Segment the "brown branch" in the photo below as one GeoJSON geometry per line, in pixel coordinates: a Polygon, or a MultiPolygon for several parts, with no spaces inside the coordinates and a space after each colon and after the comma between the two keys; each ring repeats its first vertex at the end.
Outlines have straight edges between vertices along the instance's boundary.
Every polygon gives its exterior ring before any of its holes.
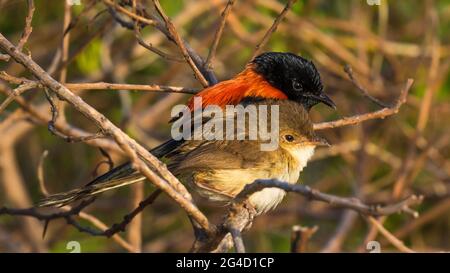
{"type": "Polygon", "coordinates": [[[139,204],[133,211],[123,217],[123,221],[117,224],[113,224],[112,227],[107,230],[104,231],[103,234],[108,237],[110,237],[115,234],[122,231],[122,232],[125,231],[126,226],[132,221],[134,217],[135,217],[144,210],[147,206],[151,205],[162,192],[161,190],[155,190],[152,194],[142,201],[139,204]]]}
{"type": "Polygon", "coordinates": [[[373,112],[347,117],[337,120],[333,121],[314,124],[314,130],[322,130],[326,129],[358,124],[365,121],[373,119],[382,119],[397,113],[402,105],[406,102],[407,96],[410,89],[414,81],[409,78],[405,86],[401,91],[400,95],[396,103],[391,107],[384,108],[373,112]]]}
{"type": "Polygon", "coordinates": [[[58,130],[57,129],[55,125],[56,124],[59,113],[59,111],[57,107],[57,104],[55,103],[53,98],[46,88],[44,88],[44,91],[47,99],[51,107],[52,118],[51,119],[48,123],[48,130],[53,134],[63,139],[67,142],[72,143],[79,142],[83,142],[99,138],[102,138],[108,136],[103,132],[98,132],[95,134],[85,136],[75,137],[74,136],[66,135],[58,130]]]}
{"type": "Polygon", "coordinates": [[[388,108],[389,106],[383,102],[376,98],[370,95],[368,91],[363,87],[355,77],[351,66],[347,64],[347,65],[344,66],[344,70],[349,77],[350,80],[357,88],[363,95],[363,96],[367,98],[371,101],[379,106],[384,108],[388,108]]]}
{"type": "Polygon", "coordinates": [[[192,217],[198,222],[207,233],[214,233],[214,226],[210,224],[208,220],[205,216],[192,202],[192,198],[190,194],[182,184],[168,171],[167,167],[134,140],[132,139],[95,109],[83,101],[80,97],[75,95],[68,89],[60,83],[55,80],[30,58],[15,48],[1,33],[0,36],[0,47],[19,63],[26,67],[40,82],[70,104],[77,110],[97,125],[104,133],[112,136],[123,151],[132,161],[135,168],[139,171],[158,187],[169,195],[173,199],[192,217]],[[152,171],[148,166],[152,166],[152,171]]]}
{"type": "Polygon", "coordinates": [[[235,2],[235,0],[229,0],[227,3],[226,7],[224,9],[221,14],[221,20],[219,26],[216,31],[214,36],[213,41],[211,46],[206,60],[204,66],[207,70],[212,70],[212,63],[214,59],[217,49],[218,45],[223,33],[227,19],[229,13],[230,13],[231,9],[235,2]]]}
{"type": "Polygon", "coordinates": [[[162,92],[180,93],[191,94],[195,94],[199,91],[197,89],[181,87],[171,86],[167,86],[152,84],[145,85],[139,84],[110,83],[102,82],[97,82],[93,83],[68,83],[64,85],[72,91],[87,90],[134,90],[139,91],[162,92]]]}
{"type": "Polygon", "coordinates": [[[291,253],[305,253],[307,249],[307,245],[310,238],[318,229],[318,225],[311,228],[307,227],[303,227],[298,225],[296,225],[292,227],[291,236],[291,253]]]}
{"type": "Polygon", "coordinates": [[[93,202],[95,198],[84,200],[78,205],[66,211],[60,211],[48,214],[40,212],[38,208],[34,207],[22,209],[9,208],[5,207],[0,208],[0,215],[7,215],[26,216],[35,218],[42,221],[49,221],[61,218],[65,218],[77,215],[85,208],[93,202]]]}
{"type": "Polygon", "coordinates": [[[152,25],[152,26],[156,25],[156,22],[154,20],[143,17],[132,12],[123,7],[111,0],[102,0],[106,5],[121,13],[142,23],[148,25],[152,25]]]}
{"type": "Polygon", "coordinates": [[[38,83],[32,82],[28,83],[25,83],[14,89],[3,102],[0,106],[0,114],[4,111],[9,104],[17,97],[29,90],[37,87],[38,85],[38,83]]]}
{"type": "Polygon", "coordinates": [[[374,218],[370,216],[366,218],[368,219],[368,221],[382,234],[390,243],[398,249],[403,252],[409,253],[413,253],[416,251],[414,251],[406,246],[405,246],[403,242],[397,238],[385,228],[384,227],[381,223],[374,218]]]}
{"type": "Polygon", "coordinates": [[[166,28],[177,45],[182,53],[186,61],[191,67],[196,77],[204,87],[208,87],[209,85],[208,81],[205,78],[193,60],[186,47],[184,42],[178,33],[175,27],[168,16],[165,13],[160,4],[158,0],[152,0],[154,4],[157,11],[164,21],[166,28]]]}
{"type": "Polygon", "coordinates": [[[34,2],[33,0],[27,0],[28,9],[28,13],[25,20],[25,26],[21,37],[19,41],[17,46],[19,51],[21,51],[28,40],[30,35],[31,35],[32,30],[32,26],[31,25],[35,9],[34,2]]]}
{"type": "Polygon", "coordinates": [[[405,212],[411,214],[415,217],[419,217],[417,213],[411,211],[410,206],[420,204],[424,197],[413,195],[397,203],[384,206],[376,205],[369,205],[362,203],[359,199],[353,198],[348,198],[340,197],[320,192],[304,185],[298,184],[291,184],[277,180],[256,180],[255,182],[246,185],[244,189],[236,196],[235,201],[238,202],[247,199],[252,194],[265,188],[274,187],[282,189],[288,192],[294,192],[304,196],[310,199],[328,203],[333,206],[355,210],[361,214],[375,216],[390,215],[396,213],[405,212]]]}
{"type": "Polygon", "coordinates": [[[140,31],[136,23],[134,29],[135,37],[140,45],[152,52],[158,55],[163,58],[171,61],[184,62],[184,59],[176,56],[169,55],[169,54],[162,51],[155,47],[151,44],[146,42],[142,39],[140,31]]]}
{"type": "Polygon", "coordinates": [[[281,22],[287,13],[291,8],[293,5],[297,0],[288,0],[288,1],[284,8],[281,12],[277,17],[270,28],[268,29],[260,43],[256,46],[252,58],[253,59],[258,55],[259,55],[263,48],[270,38],[270,37],[276,30],[278,26],[281,22]]]}
{"type": "MultiPolygon", "coordinates": [[[[31,121],[41,125],[48,125],[48,120],[51,119],[51,115],[46,113],[47,107],[43,105],[35,106],[32,105],[26,101],[21,97],[14,97],[14,99],[24,111],[28,114],[31,121]]],[[[66,135],[70,135],[74,137],[85,137],[91,135],[83,130],[76,127],[70,125],[66,123],[59,122],[55,125],[58,130],[66,135]]],[[[118,152],[120,152],[120,148],[113,141],[108,139],[103,138],[101,139],[95,139],[87,141],[84,143],[91,145],[118,152]]],[[[4,86],[0,85],[0,92],[1,92],[9,96],[13,91],[4,86]]]]}
{"type": "Polygon", "coordinates": [[[49,193],[45,185],[44,172],[44,163],[45,159],[48,155],[48,150],[45,150],[40,157],[37,172],[37,176],[39,184],[39,187],[41,192],[44,196],[48,196],[49,194],[49,193]]]}

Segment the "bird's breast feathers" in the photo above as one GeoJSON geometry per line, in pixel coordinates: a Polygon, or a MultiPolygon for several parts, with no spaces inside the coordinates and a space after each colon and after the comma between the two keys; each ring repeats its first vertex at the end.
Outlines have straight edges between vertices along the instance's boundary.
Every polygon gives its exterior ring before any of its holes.
{"type": "MultiPolygon", "coordinates": [[[[212,201],[228,201],[238,194],[244,187],[247,184],[251,183],[257,179],[277,179],[291,183],[297,183],[300,173],[307,164],[314,152],[314,146],[299,146],[291,149],[280,149],[281,157],[283,159],[276,162],[265,162],[259,167],[257,162],[254,167],[241,169],[225,169],[210,171],[204,171],[196,172],[187,180],[190,180],[190,185],[195,187],[198,193],[212,201]]],[[[276,207],[282,200],[285,195],[283,190],[275,188],[266,188],[250,196],[250,201],[255,207],[258,213],[264,213],[276,207]]]]}

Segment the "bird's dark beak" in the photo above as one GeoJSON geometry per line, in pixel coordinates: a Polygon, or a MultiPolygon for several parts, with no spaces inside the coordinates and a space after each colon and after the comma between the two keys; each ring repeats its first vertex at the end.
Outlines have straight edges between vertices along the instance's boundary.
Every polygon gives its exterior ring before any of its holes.
{"type": "Polygon", "coordinates": [[[316,146],[324,146],[329,147],[331,146],[327,140],[316,135],[314,135],[310,140],[308,143],[308,144],[316,146]]]}
{"type": "Polygon", "coordinates": [[[336,110],[336,104],[332,101],[330,97],[329,97],[324,93],[323,92],[318,96],[314,96],[315,98],[316,99],[321,102],[332,108],[336,110]]]}

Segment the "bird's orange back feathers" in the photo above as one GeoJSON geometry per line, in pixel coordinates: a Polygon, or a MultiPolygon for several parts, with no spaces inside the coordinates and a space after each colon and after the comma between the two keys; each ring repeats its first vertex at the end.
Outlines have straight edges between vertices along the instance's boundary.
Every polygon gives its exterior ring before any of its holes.
{"type": "Polygon", "coordinates": [[[261,76],[254,71],[250,65],[247,68],[232,79],[224,81],[203,90],[197,94],[188,101],[188,106],[191,110],[194,110],[194,97],[202,97],[202,109],[209,105],[216,105],[223,108],[227,105],[238,105],[245,97],[258,97],[270,99],[287,99],[287,96],[280,90],[274,87],[261,76]]]}

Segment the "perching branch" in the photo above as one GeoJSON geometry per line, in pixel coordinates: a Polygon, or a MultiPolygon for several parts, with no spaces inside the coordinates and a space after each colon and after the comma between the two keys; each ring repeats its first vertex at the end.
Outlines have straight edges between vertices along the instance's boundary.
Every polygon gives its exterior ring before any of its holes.
{"type": "Polygon", "coordinates": [[[192,217],[198,222],[207,233],[211,233],[214,228],[203,214],[192,202],[192,198],[190,194],[182,184],[168,171],[166,166],[164,165],[144,148],[113,124],[100,113],[82,100],[79,96],[74,95],[71,91],[50,76],[30,58],[21,52],[0,33],[0,47],[9,55],[28,69],[43,85],[73,106],[81,113],[96,124],[99,129],[106,134],[111,135],[118,144],[124,153],[130,157],[133,163],[135,168],[166,193],[173,199],[192,217]],[[153,171],[148,166],[152,166],[153,171]]]}

